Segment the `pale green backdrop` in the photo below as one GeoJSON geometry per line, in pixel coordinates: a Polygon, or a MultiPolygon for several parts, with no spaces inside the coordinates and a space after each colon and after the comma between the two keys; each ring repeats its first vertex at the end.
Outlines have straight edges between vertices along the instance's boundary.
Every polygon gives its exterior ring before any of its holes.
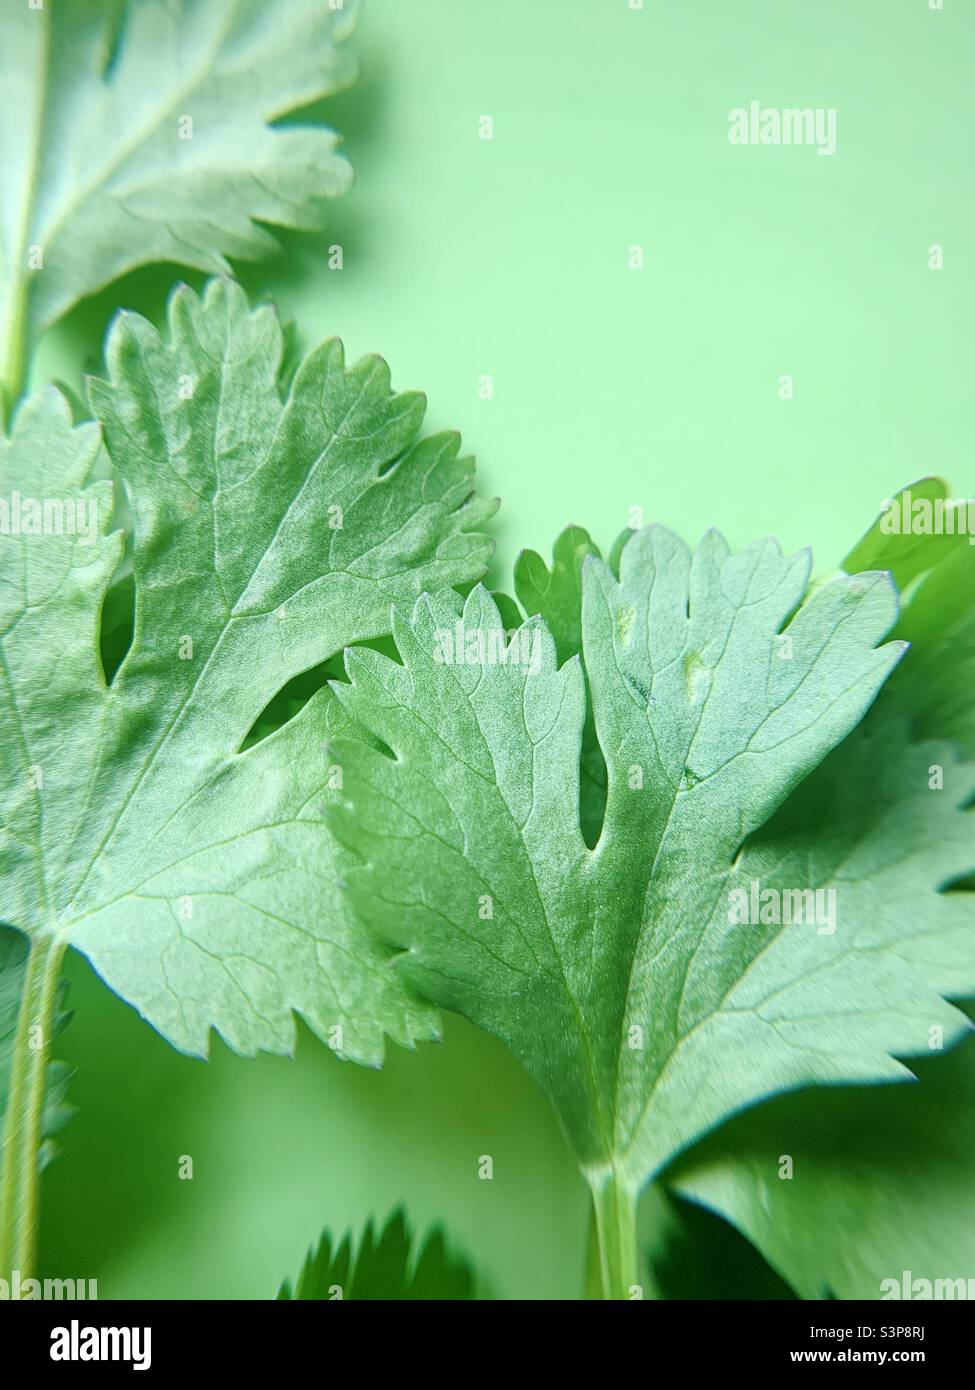
{"type": "MultiPolygon", "coordinates": [[[[364,76],[356,88],[328,105],[358,172],[357,188],[332,210],[325,237],[288,237],[278,261],[242,271],[249,289],[274,294],[306,344],[339,333],[353,355],[377,349],[390,361],[395,385],[426,390],[433,425],[457,427],[478,459],[483,488],[503,498],[493,582],[503,584],[521,546],[547,549],[561,525],[580,521],[607,544],[638,507],[692,539],[715,523],[736,542],[773,532],[790,548],[812,543],[820,569],[832,568],[892,490],[932,470],[946,475],[960,493],[975,491],[969,432],[973,308],[972,95],[975,6],[952,0],[794,0],[611,0],[369,0],[358,38],[364,76]],[[766,107],[835,107],[838,151],[729,145],[728,112],[755,99],[766,107]],[[343,270],[328,270],[329,245],[343,246],[343,270]],[[930,246],[943,246],[944,269],[929,269],[930,246]],[[794,400],[779,399],[783,374],[794,378],[794,400]],[[643,270],[629,269],[632,246],[643,247],[643,270]],[[493,140],[479,139],[483,116],[493,120],[493,140]],[[481,377],[493,378],[493,400],[480,396],[481,377]]],[[[98,1275],[102,1295],[257,1296],[270,1294],[325,1222],[341,1228],[403,1200],[420,1224],[442,1216],[499,1296],[575,1296],[586,1220],[582,1191],[545,1105],[499,1045],[452,1020],[443,1047],[392,1056],[382,1075],[341,1065],[305,1035],[297,1062],[236,1060],[218,1044],[210,1067],[177,1057],[75,962],[72,969],[76,1015],[61,1050],[80,1069],[73,1093],[80,1108],[45,1183],[44,1260],[58,1274],[98,1275]],[[176,1182],[180,1154],[195,1158],[194,1182],[176,1182]],[[494,1155],[495,1181],[477,1181],[477,1158],[494,1155]]],[[[35,374],[78,382],[118,301],[157,315],[175,272],[151,272],[82,307],[43,350],[35,374]]]]}

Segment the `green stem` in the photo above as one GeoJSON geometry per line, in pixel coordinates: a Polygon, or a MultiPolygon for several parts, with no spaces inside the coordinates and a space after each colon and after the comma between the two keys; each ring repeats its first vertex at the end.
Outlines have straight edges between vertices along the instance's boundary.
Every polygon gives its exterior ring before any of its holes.
{"type": "Polygon", "coordinates": [[[25,155],[26,176],[18,180],[11,193],[12,205],[19,207],[18,225],[9,237],[0,266],[0,427],[9,427],[9,418],[24,389],[28,359],[29,283],[31,275],[28,258],[32,236],[31,229],[37,197],[41,165],[40,153],[51,68],[51,19],[48,6],[39,8],[33,24],[36,40],[32,50],[31,69],[27,86],[32,106],[27,116],[31,135],[25,155]]]}
{"type": "Polygon", "coordinates": [[[591,1203],[587,1241],[584,1290],[583,1297],[587,1301],[603,1299],[603,1284],[600,1263],[600,1251],[597,1230],[595,1207],[591,1203]]]}
{"type": "Polygon", "coordinates": [[[26,361],[26,336],[27,282],[24,274],[15,274],[12,283],[0,289],[0,428],[7,422],[24,388],[26,361]]]}
{"type": "Polygon", "coordinates": [[[32,940],[12,1052],[6,1122],[3,1135],[0,1195],[0,1276],[9,1281],[14,1270],[19,1271],[21,1282],[34,1277],[39,1199],[40,1149],[43,1138],[43,1116],[46,1072],[50,1055],[59,976],[65,946],[49,935],[32,940]]]}
{"type": "Polygon", "coordinates": [[[615,1169],[607,1167],[587,1172],[593,1198],[593,1217],[590,1235],[590,1249],[587,1264],[587,1296],[611,1300],[631,1300],[639,1283],[636,1226],[637,1193],[615,1169]]]}

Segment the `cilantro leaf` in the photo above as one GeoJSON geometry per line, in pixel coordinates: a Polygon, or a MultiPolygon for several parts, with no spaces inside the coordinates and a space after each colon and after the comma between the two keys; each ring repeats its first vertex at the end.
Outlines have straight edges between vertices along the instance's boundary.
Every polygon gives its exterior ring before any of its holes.
{"type": "MultiPolygon", "coordinates": [[[[779,1099],[731,1122],[691,1151],[668,1178],[681,1192],[712,1207],[740,1227],[803,1296],[816,1297],[823,1286],[846,1298],[904,1297],[903,1273],[920,1280],[971,1278],[975,1206],[971,1200],[970,1154],[975,1128],[975,1044],[968,1040],[948,1057],[911,1063],[913,1086],[844,1089],[779,1099]],[[792,1176],[782,1180],[778,1164],[783,1154],[793,1161],[792,1176]],[[890,1278],[901,1291],[890,1294],[890,1278]]],[[[916,952],[920,940],[946,925],[945,906],[957,921],[955,994],[971,994],[975,900],[970,891],[975,871],[971,767],[959,764],[957,747],[970,757],[974,753],[971,684],[975,669],[975,554],[965,535],[886,531],[879,519],[843,563],[851,573],[879,563],[889,568],[905,591],[896,633],[911,640],[911,649],[849,745],[823,765],[820,808],[807,802],[798,812],[829,823],[835,838],[863,848],[871,818],[887,839],[873,831],[878,860],[865,876],[894,912],[899,897],[917,913],[914,931],[899,946],[901,954],[916,952]],[[954,891],[933,901],[918,899],[904,872],[908,855],[954,891]],[[906,747],[906,726],[925,739],[941,728],[956,744],[925,742],[906,747]],[[904,845],[904,862],[891,860],[890,848],[904,845]]],[[[941,479],[924,479],[893,498],[896,511],[945,501],[950,494],[941,479]]],[[[927,1048],[935,1056],[946,1041],[932,1017],[927,1048]]]]}
{"type": "Polygon", "coordinates": [[[918,1084],[892,1087],[840,1087],[780,1097],[732,1120],[693,1149],[668,1178],[676,1189],[734,1222],[803,1298],[817,1298],[828,1287],[838,1298],[902,1298],[906,1271],[909,1298],[914,1280],[975,1280],[975,1191],[971,1179],[971,1156],[975,1139],[975,1041],[969,1039],[945,1057],[912,1063],[918,1084]]]}
{"type": "Polygon", "coordinates": [[[482,572],[491,543],[477,529],[494,507],[473,496],[472,466],[453,435],[420,436],[425,400],[415,393],[391,395],[388,368],[376,357],[346,368],[340,343],[328,341],[303,362],[284,401],[278,389],[282,332],[270,308],[251,310],[237,285],[216,281],[202,300],[184,287],[171,300],[168,337],[137,316],[121,315],[109,336],[107,380],[91,382],[90,397],[134,518],[135,637],[110,686],[98,658],[100,606],[122,550],[122,532],[109,530],[112,483],[91,479],[100,449],[97,425],[72,426],[63,399],[51,388],[22,405],[0,450],[0,494],[97,505],[97,526],[82,534],[0,534],[0,704],[12,737],[3,741],[0,858],[6,920],[34,940],[49,938],[81,950],[110,985],[181,1051],[205,1056],[211,1028],[239,1053],[292,1050],[295,1011],[341,1055],[378,1064],[385,1032],[404,1045],[436,1034],[435,1016],[390,969],[390,952],[359,932],[337,888],[343,861],[321,826],[342,774],[324,743],[348,721],[328,687],[321,688],[288,724],[239,752],[274,692],[342,647],[387,631],[390,603],[409,601],[422,590],[470,581],[482,572]]]}
{"type": "MultiPolygon", "coordinates": [[[[892,499],[890,506],[844,560],[843,569],[852,574],[872,567],[889,569],[905,593],[896,635],[911,642],[911,658],[900,667],[884,693],[881,708],[909,715],[919,735],[953,738],[969,757],[975,757],[975,699],[971,698],[975,677],[975,549],[969,531],[968,515],[975,517],[975,502],[955,501],[953,531],[930,530],[936,509],[950,503],[950,491],[942,479],[926,478],[909,486],[892,499]],[[919,533],[903,530],[904,514],[922,529],[919,533]],[[892,516],[901,529],[890,530],[892,516]]],[[[949,525],[949,514],[942,512],[942,525],[949,525]]]]}
{"type": "Polygon", "coordinates": [[[5,93],[0,205],[0,388],[12,402],[19,393],[25,362],[39,335],[78,301],[136,266],[165,260],[207,271],[226,271],[226,256],[253,259],[273,250],[277,242],[262,223],[299,228],[319,226],[322,198],[344,193],[352,174],[332,131],[318,124],[275,125],[279,117],[348,86],[356,72],[345,41],[355,21],[355,0],[336,8],[317,0],[132,0],[120,8],[97,0],[51,0],[37,7],[8,5],[0,54],[0,85],[5,93]]]}
{"type": "Polygon", "coordinates": [[[831,976],[837,1022],[855,1043],[858,1029],[890,1026],[886,1017],[897,1013],[911,1067],[900,1065],[900,1079],[921,1084],[870,1089],[847,1087],[765,1103],[698,1144],[665,1178],[682,1193],[704,1202],[734,1222],[804,1297],[817,1297],[825,1286],[841,1297],[879,1297],[881,1280],[910,1267],[920,1278],[964,1273],[971,1254],[975,1212],[961,1194],[970,1187],[968,1150],[959,1138],[975,1126],[975,1053],[968,1042],[949,1058],[917,1062],[913,1057],[936,1053],[970,1029],[963,1013],[953,1009],[949,1019],[919,984],[932,974],[943,994],[960,999],[975,989],[975,899],[959,883],[975,866],[972,826],[975,766],[963,763],[951,743],[909,743],[904,722],[888,718],[878,706],[840,749],[827,760],[769,827],[765,848],[786,881],[800,882],[805,845],[812,839],[826,863],[831,855],[851,880],[843,893],[843,916],[856,914],[848,968],[831,976]],[[855,962],[875,952],[876,967],[865,973],[855,962]],[[781,1159],[791,1160],[792,1168],[781,1174],[781,1159]]]}
{"type": "MultiPolygon", "coordinates": [[[[586,557],[599,555],[599,551],[584,528],[572,526],[565,529],[555,542],[551,572],[538,552],[524,551],[518,556],[514,571],[515,593],[526,614],[542,616],[556,644],[557,659],[560,665],[582,650],[582,573],[586,557]]],[[[596,844],[605,810],[607,779],[606,766],[597,740],[591,700],[587,699],[580,765],[580,824],[586,844],[591,848],[596,844]]]]}
{"type": "Polygon", "coordinates": [[[797,1294],[769,1265],[756,1248],[735,1226],[698,1202],[661,1189],[654,1194],[663,1198],[661,1215],[651,1233],[646,1260],[652,1272],[655,1295],[664,1300],[796,1301],[797,1294]]]}
{"type": "Polygon", "coordinates": [[[419,1248],[401,1208],[391,1215],[377,1236],[371,1219],[354,1247],[350,1233],[337,1245],[325,1230],[316,1248],[309,1251],[294,1289],[286,1279],[278,1293],[279,1300],[468,1300],[474,1298],[472,1270],[463,1258],[449,1251],[441,1228],[431,1228],[419,1248]]]}
{"type": "Polygon", "coordinates": [[[543,618],[555,642],[558,661],[560,665],[582,650],[582,606],[584,561],[590,556],[599,557],[599,552],[587,531],[583,527],[571,526],[561,532],[553,548],[553,563],[550,571],[537,551],[522,551],[514,566],[515,593],[524,611],[530,615],[538,614],[543,618]]]}
{"type": "MultiPolygon", "coordinates": [[[[503,1038],[552,1100],[595,1193],[611,1181],[632,1194],[680,1150],[735,1111],[775,1092],[816,1081],[889,1079],[905,1072],[891,1053],[925,1047],[922,1025],[934,1020],[956,1035],[963,1020],[940,996],[965,972],[957,957],[961,927],[946,900],[941,930],[917,938],[901,957],[905,907],[891,919],[859,884],[830,839],[780,844],[760,834],[779,808],[859,721],[902,652],[902,643],[877,647],[897,616],[893,587],[883,574],[840,579],[807,597],[808,556],[783,557],[773,541],[758,542],[736,556],[711,532],[692,557],[671,533],[655,526],[634,534],[622,550],[619,579],[595,556],[583,562],[582,646],[597,736],[608,770],[607,813],[594,851],[584,843],[579,820],[579,767],[587,690],[577,658],[558,669],[555,642],[540,619],[530,619],[505,648],[497,608],[480,588],[467,599],[461,634],[450,606],[432,597],[393,625],[403,667],[371,651],[347,654],[350,687],[335,687],[341,701],[394,755],[340,740],[348,798],[327,813],[338,834],[362,861],[348,876],[350,897],[371,929],[405,951],[397,965],[420,992],[503,1038]],[[764,875],[777,887],[799,880],[839,889],[844,930],[829,937],[802,923],[729,925],[729,896],[764,875]],[[909,992],[916,1003],[906,1017],[898,1005],[909,992]]],[[[915,897],[933,898],[941,877],[909,863],[905,874],[915,897]]]]}

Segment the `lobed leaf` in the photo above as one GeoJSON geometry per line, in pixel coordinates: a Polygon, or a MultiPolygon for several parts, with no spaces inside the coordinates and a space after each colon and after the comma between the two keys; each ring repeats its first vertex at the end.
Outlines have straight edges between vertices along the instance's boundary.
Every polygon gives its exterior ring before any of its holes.
{"type": "Polygon", "coordinates": [[[338,889],[345,862],[323,827],[325,806],[338,797],[342,770],[328,752],[328,740],[348,722],[332,692],[323,685],[283,727],[253,743],[248,736],[277,691],[345,646],[386,632],[391,603],[411,602],[421,590],[469,582],[482,572],[491,544],[478,528],[495,508],[473,494],[473,466],[452,435],[420,436],[425,402],[417,393],[391,394],[387,366],[375,357],[346,368],[340,343],[327,342],[301,364],[286,400],[280,395],[281,330],[270,308],[250,309],[239,287],[216,281],[201,299],[184,287],[173,297],[166,337],[138,316],[121,315],[109,336],[106,380],[91,382],[91,400],[133,515],[134,634],[110,685],[100,665],[99,635],[102,604],[123,547],[122,532],[110,529],[112,482],[91,479],[101,445],[98,425],[73,426],[62,398],[51,388],[23,405],[0,449],[0,494],[95,505],[90,534],[0,534],[0,705],[10,736],[2,740],[0,856],[6,919],[28,937],[46,932],[82,951],[109,984],[181,1051],[205,1056],[211,1028],[239,1053],[291,1051],[296,1011],[338,1054],[374,1064],[382,1059],[384,1032],[405,1046],[436,1035],[436,1015],[393,973],[390,951],[361,933],[338,889]]]}
{"type": "MultiPolygon", "coordinates": [[[[680,1191],[731,1219],[804,1297],[817,1297],[825,1286],[843,1298],[909,1297],[938,1281],[966,1280],[975,1278],[975,1208],[971,1202],[970,1153],[975,1124],[975,1049],[970,1039],[945,1059],[937,1055],[952,1037],[931,1014],[926,1043],[931,1060],[911,1061],[908,1087],[834,1089],[776,1100],[731,1122],[691,1151],[667,1177],[680,1191]],[[793,1165],[788,1179],[779,1175],[783,1156],[793,1165]]],[[[888,854],[865,866],[863,890],[872,892],[908,925],[908,913],[917,911],[912,935],[895,947],[903,958],[927,957],[940,929],[945,958],[954,953],[954,994],[970,994],[975,918],[975,828],[970,769],[958,760],[974,753],[971,688],[975,667],[975,554],[967,535],[887,531],[881,518],[842,563],[851,574],[876,564],[890,568],[905,592],[895,633],[911,641],[910,652],[849,744],[823,766],[819,802],[800,803],[797,815],[809,814],[816,834],[863,844],[868,822],[887,832],[888,854]],[[934,902],[919,900],[907,871],[912,865],[953,890],[934,902]],[[955,743],[907,743],[906,729],[925,741],[940,729],[955,743]],[[945,937],[946,908],[959,927],[945,937]]],[[[950,492],[940,479],[925,479],[896,495],[894,506],[946,502],[950,492]]],[[[899,1000],[906,1015],[917,1007],[910,995],[899,1000]]]]}
{"type": "Polygon", "coordinates": [[[582,1166],[595,1178],[609,1166],[634,1189],[729,1115],[769,1095],[817,1082],[889,1080],[907,1074],[896,1057],[925,1049],[931,1024],[959,1037],[966,1021],[944,998],[975,986],[968,906],[942,891],[968,864],[970,834],[963,807],[972,790],[973,770],[952,763],[951,791],[929,822],[930,793],[917,756],[884,780],[884,798],[868,813],[879,767],[904,749],[873,739],[842,753],[847,800],[820,764],[855,728],[904,650],[904,643],[881,644],[898,611],[890,580],[879,573],[843,578],[807,595],[808,556],[783,557],[773,541],[758,542],[737,556],[712,532],[692,556],[672,534],[651,526],[619,548],[619,576],[592,555],[583,562],[582,649],[597,737],[609,773],[605,819],[594,849],[580,831],[579,767],[588,699],[578,657],[559,667],[556,644],[541,619],[530,619],[505,647],[498,610],[481,589],[471,593],[462,618],[474,656],[462,655],[455,614],[438,599],[425,599],[393,628],[403,666],[369,651],[348,654],[349,686],[334,688],[343,704],[392,754],[341,742],[349,796],[328,817],[361,862],[348,876],[350,895],[367,926],[404,952],[397,965],[420,992],[503,1038],[551,1098],[582,1166]],[[776,895],[836,894],[837,922],[732,919],[728,904],[754,882],[776,895]]]}

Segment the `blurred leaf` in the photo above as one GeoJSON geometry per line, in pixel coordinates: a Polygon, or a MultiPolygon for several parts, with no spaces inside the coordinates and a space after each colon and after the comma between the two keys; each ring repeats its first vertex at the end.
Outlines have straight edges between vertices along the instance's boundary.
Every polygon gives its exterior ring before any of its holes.
{"type": "Polygon", "coordinates": [[[651,1256],[651,1264],[659,1298],[669,1300],[794,1300],[796,1295],[738,1230],[725,1219],[694,1203],[668,1196],[669,1219],[660,1246],[655,1246],[651,1256]]]}
{"type": "MultiPolygon", "coordinates": [[[[882,515],[842,563],[849,573],[881,568],[890,570],[905,593],[901,614],[893,635],[912,643],[911,657],[896,671],[882,695],[878,708],[908,714],[918,735],[954,739],[969,757],[975,757],[975,546],[966,530],[951,534],[918,535],[908,531],[885,534],[882,515]]],[[[902,519],[905,507],[909,518],[913,504],[944,504],[951,494],[941,479],[929,478],[911,485],[892,499],[893,511],[883,513],[902,519]]],[[[975,502],[959,501],[952,511],[958,519],[975,516],[975,502]]]]}
{"type": "Polygon", "coordinates": [[[900,1288],[904,1271],[924,1279],[975,1279],[975,1183],[972,1176],[975,1147],[975,1039],[970,1039],[943,1058],[912,1062],[917,1084],[866,1088],[828,1088],[780,1097],[732,1120],[697,1146],[667,1176],[673,1187],[733,1221],[803,1298],[818,1298],[826,1286],[842,1299],[883,1297],[882,1280],[895,1279],[900,1288]],[[791,1160],[791,1177],[782,1176],[785,1159],[791,1160]]]}
{"type": "Polygon", "coordinates": [[[419,1249],[401,1207],[389,1217],[385,1226],[377,1236],[371,1219],[355,1247],[348,1233],[337,1246],[329,1232],[325,1230],[317,1247],[310,1250],[293,1291],[289,1281],[283,1282],[277,1298],[287,1300],[468,1300],[474,1297],[473,1273],[462,1257],[450,1254],[440,1227],[431,1228],[419,1249]]]}
{"type": "Polygon", "coordinates": [[[907,530],[902,526],[905,511],[909,519],[915,504],[924,509],[949,502],[950,494],[946,483],[941,478],[929,477],[912,483],[895,494],[859,542],[851,550],[842,563],[843,570],[853,573],[882,569],[890,571],[901,590],[905,590],[913,579],[946,561],[956,550],[964,550],[968,543],[965,533],[952,534],[907,530]]]}

